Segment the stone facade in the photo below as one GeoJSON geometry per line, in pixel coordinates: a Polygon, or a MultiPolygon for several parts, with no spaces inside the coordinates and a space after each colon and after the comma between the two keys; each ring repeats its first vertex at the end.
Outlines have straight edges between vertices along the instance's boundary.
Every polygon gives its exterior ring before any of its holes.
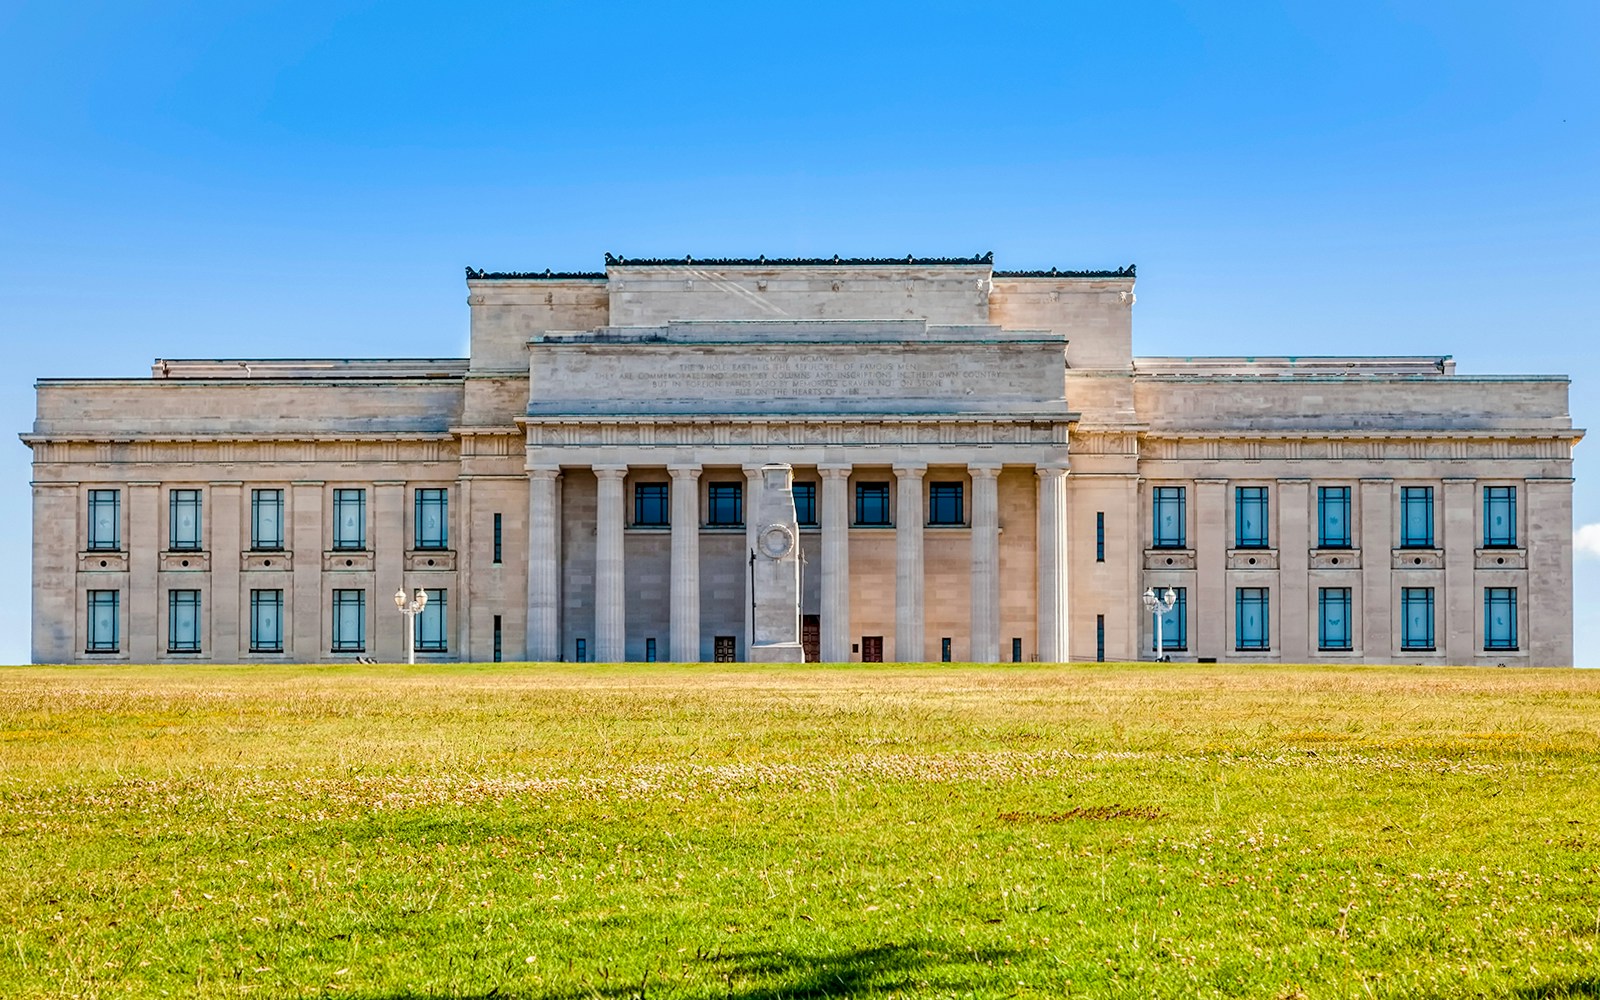
{"type": "Polygon", "coordinates": [[[791,466],[797,505],[802,637],[811,659],[1014,660],[1154,659],[1154,623],[1139,595],[1172,588],[1178,604],[1164,619],[1165,653],[1177,659],[1568,665],[1572,660],[1572,429],[1564,377],[1460,377],[1449,358],[1135,358],[1132,347],[1134,272],[1002,272],[987,257],[957,260],[631,261],[609,257],[601,274],[469,274],[470,359],[352,361],[158,361],[148,379],[40,380],[34,450],[33,656],[38,661],[306,662],[405,656],[405,619],[390,606],[395,588],[428,590],[431,602],[415,626],[419,660],[746,660],[752,633],[751,558],[761,526],[752,508],[764,464],[791,466]]]}

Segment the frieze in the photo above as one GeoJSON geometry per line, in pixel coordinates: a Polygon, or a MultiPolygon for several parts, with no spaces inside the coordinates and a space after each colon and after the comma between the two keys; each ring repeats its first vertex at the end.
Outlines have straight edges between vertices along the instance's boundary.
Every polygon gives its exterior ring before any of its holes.
{"type": "Polygon", "coordinates": [[[635,421],[526,418],[526,445],[532,447],[650,446],[665,447],[705,444],[730,447],[776,445],[853,445],[858,446],[937,445],[961,446],[1005,444],[1061,446],[1068,436],[1068,424],[1034,420],[994,421],[953,419],[848,421],[831,419],[817,421],[737,418],[722,419],[686,418],[678,422],[667,418],[635,421]]]}
{"type": "Polygon", "coordinates": [[[631,258],[605,253],[606,267],[629,266],[764,267],[769,266],[787,267],[794,266],[977,266],[993,264],[993,251],[967,258],[953,257],[938,257],[920,258],[910,254],[905,257],[861,257],[843,258],[837,255],[830,258],[767,258],[763,255],[756,258],[706,258],[698,259],[688,256],[681,258],[631,258]]]}
{"type": "Polygon", "coordinates": [[[542,272],[491,272],[466,266],[467,280],[603,280],[608,276],[603,272],[564,271],[558,272],[547,269],[542,272]]]}
{"type": "MultiPolygon", "coordinates": [[[[1561,460],[1570,458],[1573,439],[1569,431],[1539,433],[1454,431],[1437,434],[1399,432],[1387,434],[1305,436],[1264,433],[1257,436],[1235,435],[1226,436],[1140,435],[1137,445],[1142,458],[1149,460],[1180,461],[1293,461],[1380,460],[1387,461],[1513,459],[1561,460]]],[[[1087,439],[1080,449],[1079,435],[1074,436],[1073,449],[1094,453],[1087,439]]]]}
{"type": "Polygon", "coordinates": [[[998,270],[993,272],[994,278],[1136,278],[1136,264],[1130,264],[1113,270],[1063,270],[1052,267],[1048,270],[998,270]]]}

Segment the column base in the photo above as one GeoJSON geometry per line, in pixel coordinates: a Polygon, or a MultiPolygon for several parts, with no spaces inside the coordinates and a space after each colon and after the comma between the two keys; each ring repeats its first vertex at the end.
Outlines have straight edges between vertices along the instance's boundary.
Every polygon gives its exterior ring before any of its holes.
{"type": "Polygon", "coordinates": [[[749,648],[749,663],[805,663],[803,644],[797,643],[772,643],[753,645],[749,648]]]}

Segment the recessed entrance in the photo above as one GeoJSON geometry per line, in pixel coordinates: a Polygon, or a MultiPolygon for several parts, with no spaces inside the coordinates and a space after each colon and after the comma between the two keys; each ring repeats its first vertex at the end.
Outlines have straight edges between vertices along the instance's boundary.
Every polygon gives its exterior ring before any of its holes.
{"type": "Polygon", "coordinates": [[[879,663],[883,662],[883,636],[862,636],[861,649],[862,662],[872,662],[879,663]]]}

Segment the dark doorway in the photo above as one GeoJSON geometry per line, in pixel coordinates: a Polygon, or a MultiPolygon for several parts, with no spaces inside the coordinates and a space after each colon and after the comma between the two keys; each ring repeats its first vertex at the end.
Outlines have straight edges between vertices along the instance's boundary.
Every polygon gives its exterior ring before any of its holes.
{"type": "Polygon", "coordinates": [[[862,662],[872,662],[879,663],[883,662],[883,636],[863,636],[861,645],[862,657],[862,662]]]}
{"type": "Polygon", "coordinates": [[[803,615],[801,634],[805,662],[820,662],[820,615],[803,615]]]}
{"type": "Polygon", "coordinates": [[[714,641],[714,662],[729,663],[736,661],[736,641],[734,636],[715,636],[714,641]]]}

